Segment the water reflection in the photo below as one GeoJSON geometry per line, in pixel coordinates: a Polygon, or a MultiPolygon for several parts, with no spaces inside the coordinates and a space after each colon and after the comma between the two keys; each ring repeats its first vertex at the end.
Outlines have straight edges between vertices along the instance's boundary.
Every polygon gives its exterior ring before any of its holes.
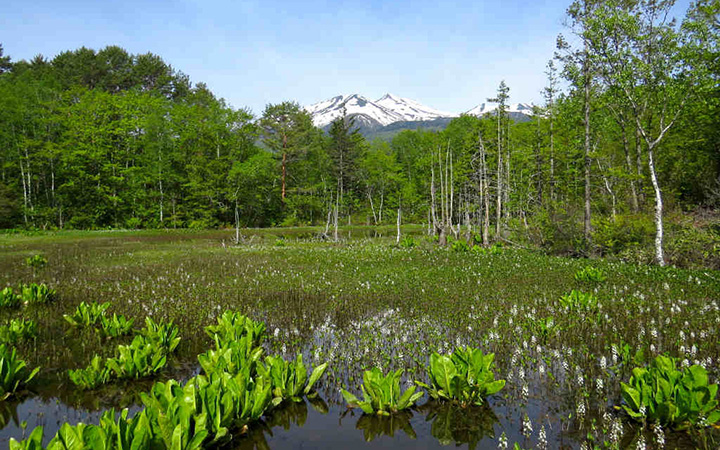
{"type": "Polygon", "coordinates": [[[488,405],[478,406],[461,407],[456,404],[448,402],[439,403],[431,401],[420,407],[420,410],[426,412],[426,421],[431,423],[431,433],[442,445],[457,444],[468,444],[469,449],[474,449],[484,437],[495,438],[494,425],[500,421],[488,405]]]}
{"type": "Polygon", "coordinates": [[[308,402],[315,411],[321,414],[327,414],[329,408],[325,401],[318,396],[311,399],[304,400],[297,402],[285,402],[277,408],[272,410],[264,419],[253,424],[250,428],[246,429],[246,433],[238,439],[234,439],[231,444],[233,449],[242,450],[264,450],[269,449],[268,438],[274,437],[273,428],[280,427],[285,430],[290,430],[293,426],[304,427],[308,417],[308,402]]]}
{"type": "Polygon", "coordinates": [[[364,414],[358,418],[356,425],[356,429],[363,431],[365,441],[370,442],[378,437],[383,436],[394,437],[396,432],[401,430],[409,437],[413,439],[418,438],[410,423],[410,419],[414,416],[411,411],[401,411],[389,416],[381,416],[364,414]]]}

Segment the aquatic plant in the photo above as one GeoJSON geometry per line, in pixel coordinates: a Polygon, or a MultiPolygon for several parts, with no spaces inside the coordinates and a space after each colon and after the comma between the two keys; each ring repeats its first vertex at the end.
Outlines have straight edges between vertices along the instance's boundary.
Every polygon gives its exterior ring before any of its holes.
{"type": "Polygon", "coordinates": [[[425,394],[421,392],[415,392],[416,386],[411,386],[402,393],[400,383],[404,369],[399,369],[386,375],[378,368],[364,371],[362,388],[363,396],[362,402],[353,394],[344,389],[340,390],[349,407],[360,407],[365,414],[389,415],[412,407],[425,394]]]}
{"type": "Polygon", "coordinates": [[[99,303],[95,302],[89,303],[82,301],[71,315],[67,314],[63,315],[64,319],[73,327],[86,327],[94,325],[104,316],[105,312],[111,305],[109,302],[103,303],[99,303]]]}
{"type": "Polygon", "coordinates": [[[14,394],[22,387],[26,385],[36,376],[41,368],[37,367],[31,371],[27,368],[26,363],[17,356],[16,349],[4,344],[0,344],[0,400],[4,400],[14,394]]]}
{"type": "Polygon", "coordinates": [[[30,283],[26,285],[21,285],[20,292],[21,300],[26,304],[44,304],[54,299],[56,295],[56,289],[51,289],[45,284],[30,283]]]}
{"type": "Polygon", "coordinates": [[[181,341],[178,328],[171,320],[169,323],[161,322],[156,322],[150,317],[146,317],[145,322],[145,327],[139,331],[140,335],[144,337],[145,343],[152,346],[157,351],[161,351],[165,353],[173,353],[181,341]]]}
{"type": "Polygon", "coordinates": [[[12,287],[6,287],[0,291],[0,307],[16,307],[20,305],[21,301],[21,296],[14,293],[12,287]]]}
{"type": "Polygon", "coordinates": [[[572,311],[591,311],[597,308],[597,299],[594,295],[573,289],[569,294],[562,295],[559,300],[562,306],[572,311]]]}
{"type": "Polygon", "coordinates": [[[100,323],[101,327],[97,329],[99,334],[106,337],[117,337],[129,334],[132,330],[132,327],[134,323],[134,319],[127,320],[124,315],[118,315],[114,313],[112,317],[107,317],[104,314],[100,316],[100,323]]]}
{"type": "Polygon", "coordinates": [[[457,401],[462,405],[474,404],[479,405],[483,404],[486,397],[500,391],[505,385],[505,380],[496,380],[493,371],[494,354],[483,355],[482,350],[475,348],[467,347],[456,349],[451,357],[434,353],[430,356],[430,365],[429,374],[431,381],[431,387],[423,383],[417,383],[427,389],[432,398],[457,401]]]}
{"type": "Polygon", "coordinates": [[[720,421],[720,411],[717,398],[718,385],[710,383],[706,369],[696,364],[680,370],[677,369],[677,359],[659,355],[646,367],[637,367],[633,369],[629,383],[621,383],[624,403],[622,407],[632,419],[654,422],[675,428],[685,428],[689,426],[708,426],[720,421]]]}
{"type": "Polygon", "coordinates": [[[19,442],[12,438],[10,439],[9,446],[9,450],[43,450],[42,442],[43,432],[43,426],[38,426],[33,430],[25,440],[19,442]]]}
{"type": "Polygon", "coordinates": [[[105,361],[99,355],[95,355],[88,366],[84,369],[68,370],[69,377],[72,383],[82,390],[87,390],[94,389],[99,386],[108,382],[110,378],[110,369],[105,365],[105,361]]]}
{"type": "Polygon", "coordinates": [[[250,336],[251,343],[255,346],[259,345],[265,337],[266,327],[264,322],[257,322],[242,314],[227,310],[217,320],[217,325],[212,325],[205,327],[205,331],[213,340],[217,340],[218,348],[226,346],[230,342],[238,340],[245,335],[250,336]]]}
{"type": "Polygon", "coordinates": [[[43,255],[37,254],[26,259],[26,264],[34,269],[39,269],[43,268],[47,265],[48,261],[43,255]]]}
{"type": "Polygon", "coordinates": [[[106,362],[106,366],[111,372],[113,376],[120,379],[127,378],[142,378],[153,374],[165,367],[169,350],[157,341],[150,340],[143,336],[136,336],[130,345],[119,345],[117,348],[117,356],[113,358],[108,358],[106,362]]]}
{"type": "Polygon", "coordinates": [[[575,273],[574,278],[577,281],[583,282],[598,283],[605,281],[607,278],[603,270],[590,266],[588,266],[580,270],[575,273]]]}
{"type": "Polygon", "coordinates": [[[302,401],[302,395],[307,395],[311,393],[314,385],[323,374],[327,368],[328,364],[324,363],[313,369],[309,379],[307,373],[307,369],[303,363],[301,354],[298,354],[294,362],[287,362],[282,357],[268,356],[265,359],[265,365],[261,364],[257,365],[257,372],[261,376],[271,380],[272,386],[272,393],[275,398],[297,402],[302,401]]]}
{"type": "Polygon", "coordinates": [[[8,325],[0,326],[0,343],[13,344],[21,340],[30,339],[38,335],[38,327],[35,321],[22,318],[20,319],[11,319],[8,325]]]}
{"type": "Polygon", "coordinates": [[[252,336],[245,335],[235,341],[226,343],[222,345],[219,338],[216,334],[215,339],[216,348],[199,355],[198,360],[205,373],[209,375],[219,371],[235,374],[244,368],[254,372],[256,365],[264,353],[264,349],[254,344],[252,336]]]}

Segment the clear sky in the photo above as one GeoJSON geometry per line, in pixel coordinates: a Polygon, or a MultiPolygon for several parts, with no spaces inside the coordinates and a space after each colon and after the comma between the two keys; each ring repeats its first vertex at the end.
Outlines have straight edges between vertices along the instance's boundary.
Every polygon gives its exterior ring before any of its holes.
{"type": "Polygon", "coordinates": [[[267,104],[294,99],[305,106],[340,94],[359,93],[373,100],[388,92],[449,112],[463,112],[491,97],[502,79],[510,86],[510,102],[542,102],[540,91],[545,84],[544,67],[553,54],[557,34],[564,31],[565,10],[571,0],[380,1],[311,0],[307,1],[244,0],[221,2],[197,0],[163,1],[146,0],[116,1],[5,0],[0,17],[0,42],[12,60],[29,59],[38,54],[51,58],[60,52],[84,46],[97,49],[116,44],[133,53],[153,52],[197,82],[204,81],[217,96],[224,98],[234,107],[247,107],[259,115],[267,104]]]}

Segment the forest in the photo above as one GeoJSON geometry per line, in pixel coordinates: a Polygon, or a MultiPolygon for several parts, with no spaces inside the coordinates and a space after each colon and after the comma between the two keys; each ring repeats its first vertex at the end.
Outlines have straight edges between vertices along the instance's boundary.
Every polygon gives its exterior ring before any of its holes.
{"type": "Polygon", "coordinates": [[[15,230],[259,227],[311,225],[339,225],[421,223],[442,243],[450,239],[485,245],[497,242],[542,249],[552,254],[617,256],[628,261],[720,268],[720,84],[720,1],[703,0],[692,4],[682,19],[672,19],[673,2],[612,0],[603,2],[577,1],[568,8],[566,34],[558,37],[556,55],[548,55],[544,100],[529,122],[511,121],[506,111],[513,89],[500,80],[493,101],[498,107],[496,115],[457,117],[442,131],[404,130],[388,140],[367,140],[356,131],[352,116],[339,119],[325,132],[313,126],[311,116],[295,101],[269,104],[260,114],[234,107],[154,54],[131,54],[119,46],[64,51],[51,59],[39,55],[29,61],[15,61],[0,48],[0,228],[15,230]]]}

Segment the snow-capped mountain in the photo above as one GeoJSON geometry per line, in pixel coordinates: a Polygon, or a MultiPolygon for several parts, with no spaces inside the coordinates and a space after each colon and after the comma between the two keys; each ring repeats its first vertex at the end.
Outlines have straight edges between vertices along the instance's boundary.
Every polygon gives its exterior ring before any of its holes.
{"type": "Polygon", "coordinates": [[[356,123],[368,127],[382,127],[396,122],[413,121],[422,121],[453,117],[457,115],[436,110],[430,107],[425,106],[415,101],[388,94],[375,101],[371,101],[364,97],[357,94],[339,96],[305,107],[308,112],[312,115],[315,125],[319,127],[325,127],[337,118],[343,116],[343,107],[347,115],[355,116],[356,123]]]}
{"type": "Polygon", "coordinates": [[[430,107],[423,105],[416,101],[410,99],[398,97],[391,94],[386,94],[374,103],[399,114],[403,116],[403,121],[417,121],[432,120],[442,118],[456,117],[456,114],[440,111],[430,107]]]}
{"type": "MultiPolygon", "coordinates": [[[[533,105],[529,103],[514,103],[509,105],[507,111],[512,115],[513,113],[518,114],[522,114],[528,116],[532,116],[533,112],[533,105]]],[[[465,114],[479,116],[495,111],[498,106],[496,103],[482,103],[467,111],[465,114]]]]}

